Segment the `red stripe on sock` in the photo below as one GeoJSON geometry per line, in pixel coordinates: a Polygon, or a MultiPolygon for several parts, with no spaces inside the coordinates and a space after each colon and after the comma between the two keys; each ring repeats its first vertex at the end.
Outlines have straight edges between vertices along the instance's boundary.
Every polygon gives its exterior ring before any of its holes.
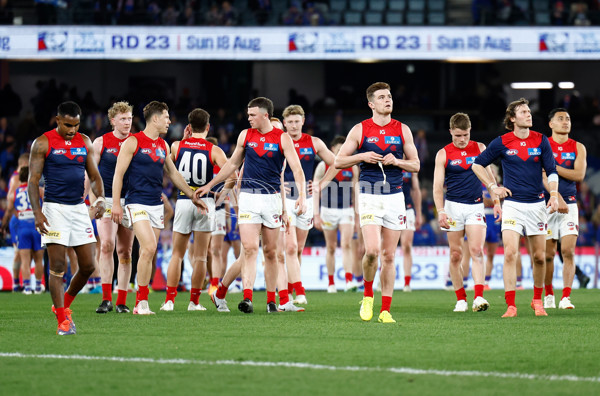
{"type": "Polygon", "coordinates": [[[568,287],[564,287],[562,293],[562,298],[569,297],[570,297],[571,292],[572,288],[568,287]]]}
{"type": "Polygon", "coordinates": [[[373,289],[373,281],[366,281],[365,279],[364,284],[364,296],[367,297],[372,297],[374,296],[373,289]]]}
{"type": "Polygon", "coordinates": [[[507,306],[515,306],[515,292],[514,290],[512,291],[506,291],[505,294],[505,299],[507,306]]]}
{"type": "Polygon", "coordinates": [[[113,301],[112,300],[112,284],[108,283],[102,283],[103,300],[113,301]]]}
{"type": "Polygon", "coordinates": [[[252,301],[253,295],[253,290],[251,289],[244,289],[243,292],[243,298],[246,299],[250,299],[248,300],[252,301]]]}
{"type": "Polygon", "coordinates": [[[543,287],[535,287],[534,285],[534,291],[533,298],[534,300],[538,300],[542,298],[543,287]]]}
{"type": "Polygon", "coordinates": [[[127,291],[125,290],[120,290],[119,288],[118,292],[116,305],[126,305],[127,293],[127,291]]]}
{"type": "Polygon", "coordinates": [[[70,308],[71,305],[76,296],[72,296],[69,294],[65,292],[64,297],[64,308],[70,308]]]}
{"type": "Polygon", "coordinates": [[[382,304],[380,312],[387,311],[389,312],[391,307],[392,297],[390,296],[382,296],[382,304]]]}

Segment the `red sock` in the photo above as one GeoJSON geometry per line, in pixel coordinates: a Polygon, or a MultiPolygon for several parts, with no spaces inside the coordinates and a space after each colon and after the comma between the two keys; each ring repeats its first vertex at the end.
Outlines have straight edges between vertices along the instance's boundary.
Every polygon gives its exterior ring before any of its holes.
{"type": "Polygon", "coordinates": [[[291,296],[292,292],[293,294],[294,288],[293,284],[288,282],[288,292],[291,296]]]}
{"type": "Polygon", "coordinates": [[[217,277],[215,278],[210,278],[210,285],[213,286],[217,287],[219,284],[219,278],[217,277]]]}
{"type": "Polygon", "coordinates": [[[279,295],[280,305],[284,305],[289,302],[289,295],[288,290],[281,290],[283,291],[279,291],[279,295]]]}
{"type": "Polygon", "coordinates": [[[201,293],[201,289],[197,288],[191,288],[190,295],[190,301],[191,301],[196,305],[200,304],[199,303],[199,298],[201,293]]]}
{"type": "Polygon", "coordinates": [[[252,301],[253,294],[253,290],[251,289],[244,289],[243,292],[243,298],[246,299],[250,299],[248,300],[252,301]]]}
{"type": "Polygon", "coordinates": [[[127,291],[125,290],[120,290],[119,288],[118,292],[116,305],[126,305],[127,293],[127,291]]]}
{"type": "Polygon", "coordinates": [[[372,297],[374,296],[373,289],[373,281],[366,281],[365,279],[364,284],[364,296],[367,297],[372,297]]]}
{"type": "Polygon", "coordinates": [[[390,296],[382,296],[382,304],[380,312],[387,311],[389,312],[390,310],[392,299],[392,297],[390,296]]]}
{"type": "Polygon", "coordinates": [[[505,294],[505,299],[507,306],[516,306],[515,301],[515,292],[514,290],[512,291],[506,291],[505,294]]]}
{"type": "Polygon", "coordinates": [[[104,300],[112,301],[112,284],[108,283],[102,283],[103,301],[104,300]]]}
{"type": "Polygon", "coordinates": [[[410,286],[411,278],[411,276],[405,276],[404,279],[404,283],[405,281],[404,285],[406,286],[410,286]]]}
{"type": "Polygon", "coordinates": [[[536,300],[540,300],[542,297],[543,287],[535,287],[534,285],[534,290],[533,299],[536,300]]]}
{"type": "Polygon", "coordinates": [[[334,279],[334,275],[328,275],[328,281],[329,281],[328,285],[333,285],[335,284],[334,279]]]}
{"type": "Polygon", "coordinates": [[[267,303],[274,302],[276,301],[275,295],[275,291],[267,291],[267,303]]]}
{"type": "Polygon", "coordinates": [[[301,281],[293,283],[293,286],[296,292],[296,295],[305,295],[305,290],[303,286],[301,281]]]}
{"type": "Polygon", "coordinates": [[[467,297],[466,292],[464,288],[464,287],[462,288],[455,291],[455,292],[457,299],[457,301],[464,300],[466,301],[467,297]]]}
{"type": "Polygon", "coordinates": [[[353,278],[353,274],[350,272],[346,272],[345,275],[345,279],[346,283],[352,282],[353,278]]]}
{"type": "Polygon", "coordinates": [[[55,312],[59,326],[64,320],[66,320],[65,312],[64,311],[64,307],[60,307],[62,308],[55,308],[55,312]]]}
{"type": "Polygon", "coordinates": [[[220,299],[224,299],[227,293],[228,289],[227,287],[226,287],[221,283],[220,282],[216,293],[216,297],[220,299]]]}
{"type": "Polygon", "coordinates": [[[65,291],[64,298],[64,308],[70,308],[71,305],[76,296],[72,296],[66,292],[65,291]]]}
{"type": "Polygon", "coordinates": [[[165,302],[168,301],[174,302],[177,295],[177,286],[173,287],[167,286],[166,298],[165,302]]]}
{"type": "Polygon", "coordinates": [[[483,297],[483,293],[484,285],[482,284],[478,284],[474,285],[474,294],[475,292],[474,298],[481,297],[483,297]]]}
{"type": "Polygon", "coordinates": [[[562,298],[568,297],[570,299],[571,289],[570,287],[564,287],[563,290],[562,294],[562,298]]]}
{"type": "Polygon", "coordinates": [[[546,296],[550,295],[554,295],[553,289],[553,285],[551,284],[549,285],[545,285],[545,294],[546,296]]]}
{"type": "Polygon", "coordinates": [[[138,296],[138,300],[141,301],[148,300],[149,289],[148,286],[138,286],[138,293],[137,291],[138,296]]]}

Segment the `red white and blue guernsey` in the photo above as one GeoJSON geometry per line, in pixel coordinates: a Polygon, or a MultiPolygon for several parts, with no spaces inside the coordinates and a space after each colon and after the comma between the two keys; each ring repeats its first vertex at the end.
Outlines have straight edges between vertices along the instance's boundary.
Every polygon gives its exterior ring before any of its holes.
{"type": "MultiPolygon", "coordinates": [[[[372,118],[362,121],[362,136],[357,151],[359,153],[370,152],[372,151],[385,156],[391,152],[397,159],[402,159],[404,154],[404,139],[402,131],[402,123],[393,119],[386,125],[382,126],[375,124],[372,118]]],[[[381,186],[384,179],[382,170],[378,164],[372,164],[361,162],[360,167],[361,168],[360,177],[361,193],[376,194],[395,194],[403,191],[403,175],[402,171],[399,167],[388,165],[382,166],[386,176],[386,185],[381,188],[376,188],[375,185],[381,186]]]]}
{"type": "MultiPolygon", "coordinates": [[[[213,178],[214,170],[211,156],[213,144],[202,138],[197,138],[191,137],[180,141],[177,153],[175,153],[175,165],[189,186],[194,190],[205,185],[213,178]]],[[[178,199],[189,199],[181,190],[178,195],[178,199]]]]}
{"type": "MultiPolygon", "coordinates": [[[[577,143],[574,139],[569,139],[562,144],[558,144],[551,136],[549,142],[552,149],[553,155],[557,165],[567,169],[574,169],[574,164],[578,154],[577,149],[577,143]]],[[[567,204],[576,203],[576,182],[559,176],[558,192],[563,198],[567,204]]]]}
{"type": "Polygon", "coordinates": [[[28,184],[24,183],[16,188],[14,195],[14,207],[17,213],[17,217],[21,220],[33,220],[34,216],[28,194],[28,184]]]}
{"type": "Polygon", "coordinates": [[[494,139],[487,148],[476,158],[475,163],[485,167],[497,159],[501,158],[504,178],[503,185],[512,192],[512,196],[508,196],[504,200],[525,203],[532,203],[544,201],[544,188],[542,178],[542,167],[547,175],[556,174],[555,162],[548,138],[540,133],[530,130],[527,138],[521,140],[512,131],[494,139]]]}
{"type": "Polygon", "coordinates": [[[135,151],[129,167],[129,187],[125,199],[126,205],[133,204],[137,204],[149,206],[157,206],[163,203],[161,199],[163,176],[163,168],[166,157],[166,144],[164,140],[159,137],[155,140],[150,139],[143,131],[133,135],[137,141],[137,147],[135,151]]]}
{"type": "Polygon", "coordinates": [[[243,176],[241,186],[241,192],[246,192],[256,194],[273,194],[280,192],[281,180],[281,173],[285,157],[281,145],[281,136],[284,132],[280,129],[274,128],[269,132],[262,134],[257,129],[251,128],[247,130],[246,138],[244,142],[245,154],[245,160],[243,176]]]}
{"type": "MultiPolygon", "coordinates": [[[[128,134],[125,138],[121,139],[115,136],[113,132],[110,132],[103,135],[102,138],[103,145],[101,150],[100,161],[98,165],[99,170],[104,186],[105,195],[108,199],[112,197],[112,186],[114,174],[116,166],[117,158],[123,143],[131,134],[128,134]]],[[[127,172],[123,179],[123,184],[121,192],[121,198],[126,196],[128,185],[128,174],[127,172]]]]}
{"type": "MultiPolygon", "coordinates": [[[[350,168],[341,169],[335,176],[327,186],[325,191],[322,194],[322,207],[343,209],[344,208],[352,207],[352,200],[351,200],[353,192],[352,186],[353,170],[351,166],[350,168]]],[[[325,173],[329,169],[329,165],[325,165],[325,173]]]]}
{"type": "Polygon", "coordinates": [[[445,183],[447,188],[446,199],[450,201],[466,204],[477,204],[483,202],[482,193],[482,184],[471,169],[472,165],[477,157],[481,152],[478,143],[474,141],[470,141],[464,149],[457,148],[452,142],[444,147],[446,155],[445,172],[445,183]]]}
{"type": "MultiPolygon", "coordinates": [[[[300,139],[293,141],[295,149],[299,157],[300,161],[307,185],[313,179],[315,159],[315,151],[312,140],[312,138],[309,134],[302,133],[300,139]]],[[[298,196],[298,192],[296,189],[294,175],[288,163],[286,166],[284,173],[284,182],[290,182],[291,188],[290,199],[296,199],[298,196]]]]}
{"type": "Polygon", "coordinates": [[[44,133],[48,140],[48,149],[46,156],[43,172],[45,183],[45,191],[44,198],[45,202],[73,205],[79,204],[83,202],[85,171],[85,167],[88,151],[82,136],[80,133],[76,133],[74,137],[70,140],[65,140],[55,129],[44,133]]]}

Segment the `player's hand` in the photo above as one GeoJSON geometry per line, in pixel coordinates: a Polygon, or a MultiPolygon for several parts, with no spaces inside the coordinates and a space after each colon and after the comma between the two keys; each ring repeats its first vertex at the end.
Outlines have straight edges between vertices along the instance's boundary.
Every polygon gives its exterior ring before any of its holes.
{"type": "Polygon", "coordinates": [[[102,218],[102,217],[106,210],[105,206],[105,202],[101,201],[90,207],[90,208],[93,218],[98,219],[102,218]]]}
{"type": "Polygon", "coordinates": [[[313,221],[314,228],[315,228],[320,231],[323,231],[322,224],[323,226],[322,218],[321,220],[320,214],[314,214],[313,221]]]}
{"type": "Polygon", "coordinates": [[[300,194],[300,195],[296,201],[294,208],[296,215],[299,216],[305,213],[307,209],[306,206],[306,199],[304,195],[305,194],[300,194]]]}
{"type": "Polygon", "coordinates": [[[558,198],[558,213],[564,214],[568,214],[569,210],[568,205],[561,196],[559,200],[558,198]]]}
{"type": "Polygon", "coordinates": [[[198,207],[199,211],[202,215],[204,215],[208,214],[209,210],[205,202],[199,197],[198,197],[195,192],[192,196],[192,201],[194,205],[198,207]]]}
{"type": "Polygon", "coordinates": [[[288,216],[286,211],[283,211],[281,217],[280,217],[286,233],[290,232],[289,231],[289,216],[288,216]]]}
{"type": "Polygon", "coordinates": [[[123,209],[117,199],[113,200],[113,205],[111,211],[111,218],[113,222],[120,225],[123,219],[123,209]]]}
{"type": "Polygon", "coordinates": [[[193,196],[194,198],[198,198],[198,199],[206,195],[210,192],[211,187],[207,187],[209,186],[207,185],[200,187],[195,190],[193,196]]]}
{"type": "Polygon", "coordinates": [[[318,183],[314,185],[312,180],[309,180],[307,184],[307,195],[314,195],[315,193],[314,191],[318,190],[318,183]]]}
{"type": "Polygon", "coordinates": [[[397,166],[397,159],[392,153],[388,153],[384,158],[383,156],[382,164],[384,165],[388,165],[397,166]]]}
{"type": "Polygon", "coordinates": [[[50,226],[46,217],[41,211],[37,212],[34,212],[36,230],[41,234],[45,236],[48,232],[47,226],[48,228],[50,226]]]}
{"type": "Polygon", "coordinates": [[[420,213],[416,213],[415,220],[415,229],[418,230],[420,229],[423,224],[422,214],[420,213]]]}
{"type": "Polygon", "coordinates": [[[558,209],[558,200],[556,196],[551,196],[548,202],[547,207],[549,210],[549,212],[547,213],[551,214],[557,211],[558,209]]]}
{"type": "Polygon", "coordinates": [[[441,228],[448,229],[450,228],[450,224],[449,223],[451,220],[447,215],[445,212],[438,212],[438,221],[440,225],[441,228]]]}
{"type": "Polygon", "coordinates": [[[374,164],[383,161],[383,156],[379,154],[372,151],[368,152],[366,152],[362,154],[362,161],[367,163],[374,164]]]}
{"type": "Polygon", "coordinates": [[[190,124],[188,124],[185,128],[184,130],[183,139],[187,139],[191,137],[192,135],[192,129],[190,124]]]}
{"type": "Polygon", "coordinates": [[[495,194],[501,199],[505,198],[508,196],[512,196],[512,192],[508,188],[499,186],[498,186],[492,190],[494,194],[495,194]]]}
{"type": "Polygon", "coordinates": [[[493,209],[494,213],[494,218],[496,223],[498,223],[501,221],[502,217],[502,209],[500,204],[498,203],[496,204],[495,204],[493,209]]]}

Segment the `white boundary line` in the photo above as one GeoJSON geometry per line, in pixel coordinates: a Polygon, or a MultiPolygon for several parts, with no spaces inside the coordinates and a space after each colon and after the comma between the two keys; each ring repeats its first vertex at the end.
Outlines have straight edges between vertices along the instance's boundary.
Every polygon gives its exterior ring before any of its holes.
{"type": "Polygon", "coordinates": [[[228,360],[219,360],[213,361],[185,359],[161,359],[138,357],[123,357],[45,354],[31,354],[0,352],[0,357],[8,358],[41,359],[81,360],[96,361],[106,361],[130,363],[170,364],[177,365],[199,365],[214,366],[218,365],[233,366],[270,367],[299,368],[303,369],[337,371],[363,371],[386,372],[400,374],[445,376],[446,377],[486,377],[528,380],[582,382],[600,383],[600,377],[581,377],[574,375],[550,375],[473,371],[430,370],[405,367],[393,367],[389,368],[381,367],[337,366],[295,362],[242,361],[228,360]]]}

